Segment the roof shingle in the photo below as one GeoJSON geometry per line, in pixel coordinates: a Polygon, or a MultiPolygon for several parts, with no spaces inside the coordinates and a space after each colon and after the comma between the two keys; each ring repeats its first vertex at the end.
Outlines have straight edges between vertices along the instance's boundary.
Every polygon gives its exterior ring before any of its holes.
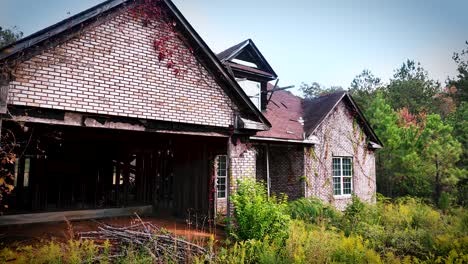
{"type": "MultiPolygon", "coordinates": [[[[294,95],[288,91],[281,90],[273,93],[266,110],[263,114],[269,120],[272,125],[270,130],[257,133],[257,137],[264,137],[295,140],[304,140],[303,134],[304,134],[303,126],[300,121],[303,115],[303,109],[302,105],[303,99],[294,95]]],[[[272,90],[274,85],[268,84],[268,90],[272,90]]]]}

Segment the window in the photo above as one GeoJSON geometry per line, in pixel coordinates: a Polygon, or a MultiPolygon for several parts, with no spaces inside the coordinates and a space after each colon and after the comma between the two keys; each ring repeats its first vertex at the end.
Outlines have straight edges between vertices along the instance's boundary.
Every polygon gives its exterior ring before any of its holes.
{"type": "Polygon", "coordinates": [[[335,196],[346,195],[351,195],[352,191],[352,159],[348,157],[334,157],[332,161],[333,188],[333,192],[335,196]]]}
{"type": "Polygon", "coordinates": [[[225,155],[219,155],[221,156],[217,156],[216,163],[216,173],[217,171],[216,177],[217,197],[218,198],[226,198],[227,194],[227,156],[225,155]]]}
{"type": "Polygon", "coordinates": [[[246,93],[257,108],[260,109],[261,99],[261,83],[250,80],[244,79],[237,79],[238,82],[241,87],[244,91],[246,93]]]}

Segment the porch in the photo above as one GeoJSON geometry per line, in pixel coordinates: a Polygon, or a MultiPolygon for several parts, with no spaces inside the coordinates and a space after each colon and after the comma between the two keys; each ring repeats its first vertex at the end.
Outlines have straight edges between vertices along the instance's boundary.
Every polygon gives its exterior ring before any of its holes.
{"type": "Polygon", "coordinates": [[[0,216],[0,225],[17,216],[18,224],[25,222],[24,216],[38,213],[55,220],[68,214],[79,217],[70,219],[96,218],[100,216],[113,216],[133,214],[133,208],[150,208],[153,213],[163,212],[178,218],[185,218],[189,213],[213,217],[215,196],[215,174],[213,165],[216,157],[227,153],[228,136],[210,136],[126,130],[31,123],[4,122],[4,127],[16,135],[18,159],[12,170],[14,174],[14,189],[12,194],[7,197],[8,208],[4,216],[0,216]]]}

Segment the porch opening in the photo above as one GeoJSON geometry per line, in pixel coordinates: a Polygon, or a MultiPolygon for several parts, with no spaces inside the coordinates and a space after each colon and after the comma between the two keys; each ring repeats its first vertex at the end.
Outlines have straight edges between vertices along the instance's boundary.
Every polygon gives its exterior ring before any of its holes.
{"type": "Polygon", "coordinates": [[[11,168],[15,176],[13,193],[6,198],[9,208],[5,213],[10,214],[115,208],[150,205],[157,211],[169,212],[173,215],[183,217],[190,213],[194,213],[212,216],[215,196],[213,164],[215,157],[227,151],[227,138],[120,130],[38,124],[5,122],[4,127],[15,133],[19,146],[17,150],[19,159],[11,168]]]}

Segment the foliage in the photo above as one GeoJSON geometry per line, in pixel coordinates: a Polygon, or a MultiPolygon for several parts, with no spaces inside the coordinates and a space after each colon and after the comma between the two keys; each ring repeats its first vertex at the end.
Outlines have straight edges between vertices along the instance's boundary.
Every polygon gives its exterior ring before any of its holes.
{"type": "Polygon", "coordinates": [[[390,83],[385,89],[385,96],[392,107],[396,110],[406,107],[412,113],[418,113],[422,111],[431,112],[436,112],[437,110],[435,106],[439,105],[438,99],[435,95],[440,91],[440,84],[429,78],[428,74],[420,64],[421,63],[411,60],[407,60],[400,68],[395,71],[394,77],[390,82],[390,83]]]}
{"type": "Polygon", "coordinates": [[[236,193],[231,197],[235,208],[234,215],[235,219],[235,223],[231,233],[236,239],[261,239],[268,235],[273,238],[283,238],[287,236],[287,227],[291,217],[287,213],[287,197],[285,196],[278,198],[274,196],[268,197],[265,186],[261,183],[256,182],[255,179],[246,178],[238,182],[238,188],[236,193]]]}
{"type": "Polygon", "coordinates": [[[449,86],[453,86],[457,89],[454,97],[457,104],[468,101],[468,41],[465,41],[466,48],[459,52],[455,52],[452,57],[457,65],[457,69],[458,73],[456,79],[449,79],[449,86]]]}
{"type": "Polygon", "coordinates": [[[366,242],[361,237],[355,236],[346,237],[343,233],[335,232],[317,228],[317,226],[309,224],[297,220],[291,222],[288,230],[289,236],[283,243],[277,240],[271,240],[267,237],[262,240],[254,240],[240,241],[231,246],[225,248],[221,248],[216,256],[215,263],[344,263],[381,263],[380,257],[377,253],[367,246],[366,242]]]}
{"type": "Polygon", "coordinates": [[[364,109],[367,109],[369,103],[377,90],[382,87],[381,79],[375,76],[370,70],[364,69],[360,74],[355,77],[351,83],[349,90],[358,105],[364,109]]]}
{"type": "Polygon", "coordinates": [[[467,95],[468,87],[468,46],[461,51],[453,54],[453,59],[457,65],[458,75],[454,78],[448,80],[447,87],[442,90],[439,83],[430,78],[428,73],[419,63],[412,60],[408,60],[395,70],[395,74],[388,84],[384,85],[380,83],[380,79],[367,70],[356,76],[349,89],[355,99],[362,108],[375,131],[384,144],[384,149],[377,151],[377,190],[388,196],[395,197],[405,195],[422,197],[427,199],[432,198],[434,203],[441,205],[454,202],[459,204],[466,205],[468,185],[467,171],[468,167],[468,124],[466,118],[468,111],[467,95]],[[444,192],[444,201],[438,201],[444,192]]]}
{"type": "Polygon", "coordinates": [[[288,210],[294,220],[289,222],[289,228],[286,238],[282,239],[274,235],[271,238],[267,232],[262,238],[242,240],[219,250],[216,255],[215,263],[355,263],[441,263],[445,262],[454,263],[462,263],[468,259],[468,214],[464,209],[456,209],[445,206],[444,214],[434,209],[421,199],[406,197],[400,198],[392,202],[387,198],[380,195],[379,202],[373,205],[362,202],[355,196],[343,213],[337,212],[328,205],[315,198],[304,198],[289,203],[288,210]]]}
{"type": "Polygon", "coordinates": [[[7,130],[3,130],[1,135],[0,160],[0,214],[4,209],[8,208],[8,204],[6,204],[5,199],[13,191],[14,187],[14,176],[12,172],[14,165],[16,161],[16,156],[15,152],[16,140],[12,132],[7,130]]]}
{"type": "MultiPolygon", "coordinates": [[[[267,233],[260,239],[239,240],[232,243],[226,240],[220,247],[213,247],[213,241],[208,246],[210,255],[194,259],[195,263],[466,263],[468,259],[468,212],[463,208],[449,208],[443,213],[434,209],[420,199],[405,197],[392,201],[381,196],[377,204],[366,204],[355,197],[352,202],[342,214],[336,212],[331,214],[324,213],[328,206],[312,198],[289,203],[289,211],[298,218],[287,222],[284,228],[287,235],[282,237],[267,233]]],[[[99,246],[92,241],[71,240],[66,243],[60,243],[52,241],[34,246],[24,246],[13,249],[6,247],[0,250],[0,262],[31,263],[149,263],[153,260],[146,250],[131,245],[125,248],[124,255],[116,259],[109,259],[109,243],[99,246]]],[[[166,263],[172,263],[169,258],[166,263]]]]}
{"type": "MultiPolygon", "coordinates": [[[[136,245],[122,246],[121,252],[115,252],[111,254],[111,245],[109,241],[105,241],[100,245],[95,244],[93,240],[74,240],[72,239],[66,242],[46,241],[42,243],[34,246],[30,245],[26,246],[20,246],[15,248],[7,247],[0,250],[0,263],[10,262],[19,263],[37,264],[48,263],[68,263],[72,264],[93,263],[107,264],[110,263],[153,263],[154,259],[142,245],[136,245]]],[[[163,263],[177,263],[177,261],[165,256],[161,256],[165,258],[163,263]]]]}
{"type": "Polygon", "coordinates": [[[288,204],[289,209],[288,209],[291,216],[294,219],[302,220],[308,223],[312,223],[322,225],[322,224],[327,226],[335,224],[340,220],[341,213],[336,210],[333,206],[328,204],[324,204],[321,200],[317,198],[312,197],[310,198],[303,198],[293,201],[288,204]]]}
{"type": "Polygon", "coordinates": [[[368,205],[356,200],[347,208],[353,208],[353,216],[345,214],[345,218],[350,217],[347,221],[343,221],[342,230],[353,230],[349,233],[361,236],[369,243],[369,245],[381,255],[384,255],[390,252],[395,256],[403,258],[406,256],[422,259],[429,258],[433,259],[447,257],[451,251],[459,253],[467,252],[468,246],[468,229],[465,229],[467,213],[465,210],[453,210],[446,214],[442,214],[420,200],[412,198],[400,198],[394,203],[380,203],[376,205],[368,205]],[[454,241],[455,243],[451,245],[447,241],[454,241]]]}
{"type": "Polygon", "coordinates": [[[0,26],[0,48],[1,48],[15,42],[15,41],[19,39],[23,36],[23,32],[19,31],[18,30],[16,27],[14,27],[10,29],[5,29],[0,26]]]}
{"type": "Polygon", "coordinates": [[[381,93],[377,93],[366,112],[367,116],[383,143],[385,147],[377,153],[377,183],[378,191],[392,197],[407,195],[417,196],[429,199],[433,198],[434,202],[438,203],[440,196],[443,192],[453,191],[458,182],[466,175],[466,171],[456,166],[462,152],[461,144],[452,135],[453,129],[449,122],[442,120],[438,114],[413,114],[405,108],[397,112],[388,104],[381,93]]]}
{"type": "Polygon", "coordinates": [[[342,87],[338,86],[331,86],[327,88],[327,87],[323,86],[316,82],[312,82],[311,84],[302,83],[300,87],[300,89],[302,92],[305,98],[313,98],[317,97],[336,92],[345,90],[342,87]]]}
{"type": "Polygon", "coordinates": [[[13,250],[6,247],[0,253],[0,260],[2,263],[14,260],[18,263],[28,263],[33,264],[38,263],[95,263],[93,259],[99,254],[101,254],[100,261],[97,263],[110,263],[106,257],[106,253],[105,246],[103,250],[99,250],[98,246],[93,243],[95,242],[88,240],[70,240],[66,243],[62,243],[51,241],[41,244],[36,247],[30,246],[20,246],[13,250]]]}

